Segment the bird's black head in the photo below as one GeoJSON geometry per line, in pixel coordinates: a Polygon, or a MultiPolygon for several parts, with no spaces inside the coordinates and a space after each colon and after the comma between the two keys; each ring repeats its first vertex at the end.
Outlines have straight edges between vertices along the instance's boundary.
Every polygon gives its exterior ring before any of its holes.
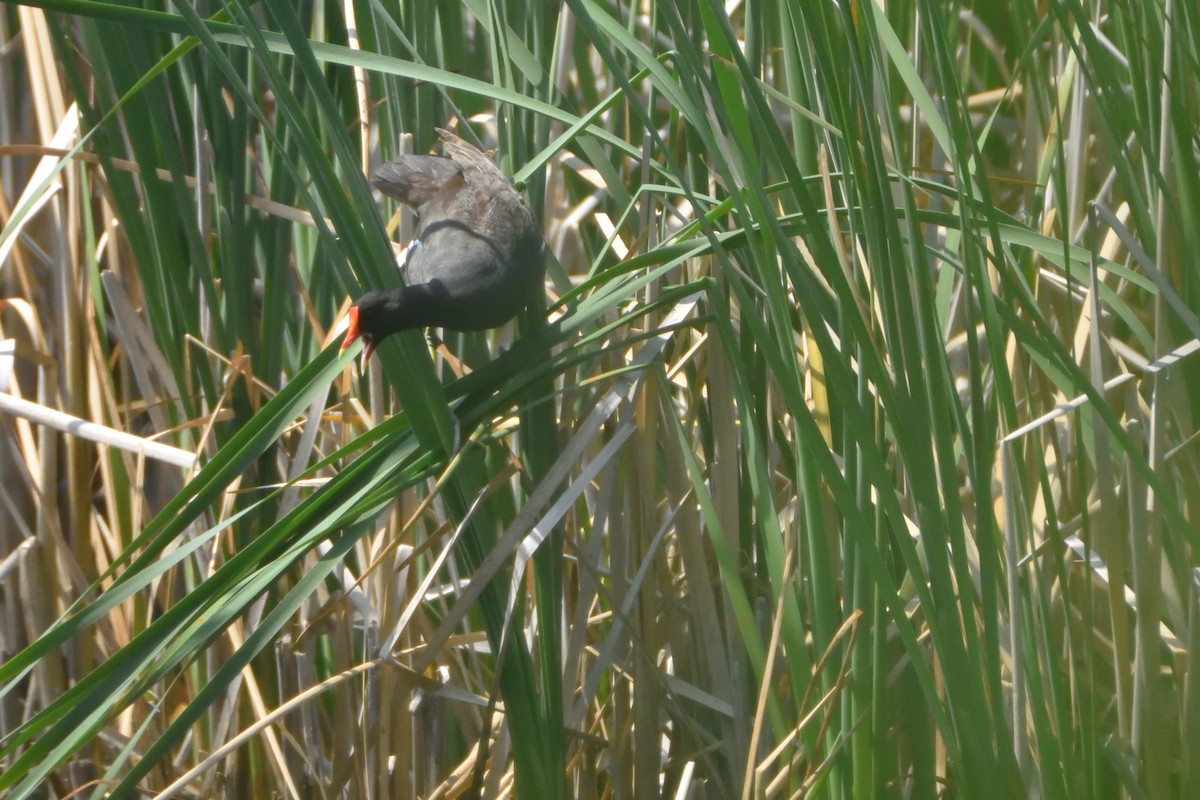
{"type": "Polygon", "coordinates": [[[364,355],[368,361],[378,343],[393,333],[439,324],[436,313],[440,305],[440,283],[435,283],[385,290],[378,290],[364,293],[349,311],[349,326],[340,348],[346,349],[359,339],[364,341],[364,355]]]}
{"type": "Polygon", "coordinates": [[[349,325],[341,346],[343,350],[351,346],[356,340],[363,339],[365,361],[369,360],[379,341],[392,331],[385,331],[387,319],[384,308],[387,304],[386,292],[373,291],[362,295],[349,312],[349,325]]]}

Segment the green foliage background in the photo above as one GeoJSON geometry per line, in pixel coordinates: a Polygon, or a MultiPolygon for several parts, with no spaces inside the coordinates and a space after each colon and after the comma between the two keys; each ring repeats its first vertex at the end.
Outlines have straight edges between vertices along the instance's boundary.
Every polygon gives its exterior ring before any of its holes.
{"type": "Polygon", "coordinates": [[[53,0],[0,7],[4,228],[0,238],[0,361],[8,395],[195,453],[201,466],[186,471],[6,414],[0,521],[0,791],[11,797],[86,795],[357,797],[1200,797],[1200,707],[1189,659],[1197,650],[1198,340],[1200,22],[1194,4],[1016,0],[1005,7],[933,2],[485,2],[141,4],[53,0]],[[546,303],[506,331],[448,336],[434,352],[417,333],[389,340],[364,377],[335,346],[346,297],[398,282],[392,246],[412,224],[374,200],[363,174],[400,150],[426,153],[448,125],[496,153],[545,224],[550,259],[546,303]]]}

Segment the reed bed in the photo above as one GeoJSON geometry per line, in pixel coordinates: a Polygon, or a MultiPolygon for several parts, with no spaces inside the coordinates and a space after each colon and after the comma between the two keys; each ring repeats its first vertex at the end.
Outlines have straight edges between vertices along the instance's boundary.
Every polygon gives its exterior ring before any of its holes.
{"type": "Polygon", "coordinates": [[[568,798],[1192,798],[1200,796],[1200,702],[1189,656],[1199,651],[1200,339],[1200,19],[1193,4],[1015,0],[1009,4],[898,2],[400,2],[168,4],[44,0],[0,9],[0,793],[7,797],[568,798]],[[414,221],[372,194],[364,176],[384,158],[433,149],[439,126],[491,148],[545,227],[549,265],[544,305],[494,333],[396,336],[366,371],[336,345],[349,297],[399,281],[393,259],[414,221]]]}

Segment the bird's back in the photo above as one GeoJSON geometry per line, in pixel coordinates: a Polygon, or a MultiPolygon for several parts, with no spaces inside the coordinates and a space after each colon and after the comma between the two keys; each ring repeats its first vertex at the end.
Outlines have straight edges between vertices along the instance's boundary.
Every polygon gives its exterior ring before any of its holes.
{"type": "Polygon", "coordinates": [[[528,208],[509,181],[488,156],[448,131],[439,129],[446,157],[409,155],[387,163],[375,173],[371,183],[383,192],[417,209],[421,219],[414,243],[408,253],[406,284],[426,284],[445,297],[453,311],[440,325],[457,330],[483,329],[503,324],[527,304],[543,280],[543,243],[528,208]]]}

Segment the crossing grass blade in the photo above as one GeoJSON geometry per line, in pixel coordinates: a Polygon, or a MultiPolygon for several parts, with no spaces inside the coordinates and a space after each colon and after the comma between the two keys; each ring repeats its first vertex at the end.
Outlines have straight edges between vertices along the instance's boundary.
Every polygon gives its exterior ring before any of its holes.
{"type": "Polygon", "coordinates": [[[1186,666],[1196,647],[1197,361],[1196,219],[1200,209],[1198,19],[1188,4],[1011,3],[1006,8],[932,3],[515,3],[227,4],[207,19],[197,6],[49,0],[5,9],[24,46],[5,48],[0,76],[29,118],[3,117],[4,196],[51,196],[17,211],[0,232],[0,328],[3,390],[199,454],[201,469],[188,474],[14,423],[0,428],[0,766],[0,791],[15,797],[170,791],[232,796],[829,797],[999,797],[1196,796],[1200,723],[1186,666]],[[334,345],[346,298],[397,282],[387,214],[371,195],[363,171],[399,151],[427,153],[442,126],[491,147],[546,226],[547,302],[497,333],[395,336],[364,371],[334,345]],[[83,148],[24,151],[63,127],[66,97],[78,107],[83,148]],[[61,162],[34,181],[28,152],[61,162]]]}

